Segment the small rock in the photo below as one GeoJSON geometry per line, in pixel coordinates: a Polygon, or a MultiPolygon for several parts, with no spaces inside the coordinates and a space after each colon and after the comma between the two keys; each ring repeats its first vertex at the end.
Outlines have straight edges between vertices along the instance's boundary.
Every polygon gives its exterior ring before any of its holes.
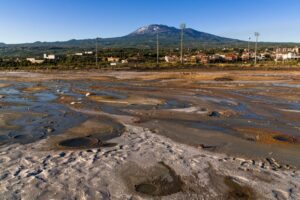
{"type": "Polygon", "coordinates": [[[158,129],[154,129],[153,132],[154,133],[159,133],[159,130],[158,129]]]}
{"type": "Polygon", "coordinates": [[[260,167],[264,169],[266,166],[264,162],[262,162],[260,166],[260,167]]]}
{"type": "Polygon", "coordinates": [[[54,132],[54,129],[50,128],[47,128],[47,132],[50,133],[54,132]]]}
{"type": "Polygon", "coordinates": [[[258,141],[260,140],[260,136],[258,135],[257,134],[255,138],[257,142],[258,141]]]}
{"type": "Polygon", "coordinates": [[[238,158],[240,157],[234,159],[241,162],[243,162],[247,161],[243,158],[238,158]]]}
{"type": "Polygon", "coordinates": [[[65,152],[61,152],[59,155],[61,157],[63,157],[67,154],[65,152]]]}
{"type": "Polygon", "coordinates": [[[6,97],[4,95],[0,95],[0,99],[2,99],[6,97]]]}
{"type": "Polygon", "coordinates": [[[284,169],[288,170],[292,168],[288,165],[284,165],[284,169]]]}
{"type": "Polygon", "coordinates": [[[219,117],[222,115],[220,113],[216,111],[213,111],[209,113],[208,116],[211,117],[219,117]]]}
{"type": "Polygon", "coordinates": [[[274,169],[283,167],[273,158],[266,158],[266,159],[272,167],[274,169]]]}
{"type": "Polygon", "coordinates": [[[87,97],[94,95],[95,95],[95,93],[89,92],[88,92],[84,95],[87,97]]]}
{"type": "Polygon", "coordinates": [[[244,167],[238,167],[239,170],[244,171],[249,171],[249,169],[244,167]]]}
{"type": "Polygon", "coordinates": [[[81,104],[81,102],[72,102],[69,104],[73,105],[77,104],[81,104]]]}
{"type": "Polygon", "coordinates": [[[243,162],[239,165],[244,166],[248,166],[250,164],[246,161],[243,162]]]}

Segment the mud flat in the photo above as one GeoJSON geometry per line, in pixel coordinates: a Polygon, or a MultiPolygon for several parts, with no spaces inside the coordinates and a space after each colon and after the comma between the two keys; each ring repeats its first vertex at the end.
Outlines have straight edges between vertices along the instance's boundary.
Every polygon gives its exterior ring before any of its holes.
{"type": "Polygon", "coordinates": [[[296,199],[300,199],[300,138],[300,114],[299,72],[274,72],[270,71],[236,72],[165,72],[161,73],[149,72],[94,72],[31,73],[0,73],[0,162],[0,199],[296,199]]]}

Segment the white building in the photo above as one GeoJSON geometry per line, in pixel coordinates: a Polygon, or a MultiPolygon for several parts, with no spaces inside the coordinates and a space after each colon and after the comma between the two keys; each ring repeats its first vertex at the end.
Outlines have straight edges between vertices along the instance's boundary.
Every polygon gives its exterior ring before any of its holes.
{"type": "Polygon", "coordinates": [[[276,53],[281,54],[293,53],[298,54],[300,53],[300,48],[299,47],[296,47],[292,48],[278,48],[276,49],[276,53]]]}
{"type": "Polygon", "coordinates": [[[174,63],[179,61],[179,58],[176,56],[165,56],[165,61],[168,63],[174,63]]]}
{"type": "Polygon", "coordinates": [[[85,51],[84,54],[89,55],[91,55],[95,52],[91,51],[85,51]]]}
{"type": "Polygon", "coordinates": [[[83,56],[83,53],[75,53],[75,56],[83,56]]]}
{"type": "Polygon", "coordinates": [[[281,61],[291,60],[300,59],[300,49],[299,47],[296,47],[292,48],[277,48],[276,50],[276,54],[275,61],[278,61],[283,60],[281,61]]]}
{"type": "Polygon", "coordinates": [[[116,57],[108,57],[107,60],[109,62],[116,62],[116,63],[120,61],[120,58],[116,57]]]}
{"type": "Polygon", "coordinates": [[[276,54],[276,58],[275,61],[280,61],[280,60],[284,61],[289,60],[295,60],[300,59],[300,55],[294,54],[296,53],[288,52],[290,53],[280,54],[276,54]]]}
{"type": "Polygon", "coordinates": [[[44,54],[43,58],[44,56],[44,59],[52,60],[55,60],[55,55],[53,54],[50,55],[44,54]]]}
{"type": "Polygon", "coordinates": [[[122,60],[121,63],[123,64],[127,64],[128,62],[128,60],[124,59],[126,60],[122,60]]]}
{"type": "Polygon", "coordinates": [[[32,63],[33,64],[40,64],[44,62],[44,60],[37,60],[34,58],[27,58],[26,60],[32,63]]]}

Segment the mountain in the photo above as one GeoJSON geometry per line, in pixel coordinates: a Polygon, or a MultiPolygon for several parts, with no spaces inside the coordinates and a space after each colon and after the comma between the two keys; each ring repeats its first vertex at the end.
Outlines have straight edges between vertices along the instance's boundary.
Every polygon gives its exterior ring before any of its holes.
{"type": "MultiPolygon", "coordinates": [[[[150,26],[145,26],[141,28],[140,28],[127,36],[128,37],[132,37],[132,38],[136,37],[151,38],[157,34],[158,34],[160,38],[163,38],[167,40],[174,40],[174,39],[178,41],[179,36],[180,38],[181,30],[174,27],[171,27],[163,25],[148,25],[150,26]]],[[[197,42],[195,43],[202,42],[209,43],[209,42],[213,43],[216,42],[221,43],[225,43],[242,42],[238,40],[226,38],[203,32],[198,31],[190,28],[188,28],[184,30],[184,39],[190,43],[191,42],[197,42]]]]}
{"type": "Polygon", "coordinates": [[[7,45],[4,43],[0,43],[0,47],[5,47],[7,45]]]}
{"type": "MultiPolygon", "coordinates": [[[[101,38],[98,40],[99,44],[99,48],[128,48],[151,49],[156,48],[156,35],[159,34],[159,41],[161,48],[179,48],[180,40],[181,30],[177,28],[164,25],[153,24],[153,25],[144,26],[129,34],[122,37],[110,38],[101,38]]],[[[35,55],[39,55],[42,53],[53,53],[60,54],[69,53],[82,50],[91,50],[95,48],[96,39],[87,39],[77,40],[73,39],[68,41],[48,42],[39,42],[19,44],[8,44],[0,43],[0,56],[14,56],[35,55]]],[[[238,46],[246,48],[248,42],[230,38],[222,37],[188,28],[184,30],[184,44],[185,48],[197,48],[234,47],[238,46]]],[[[272,47],[279,46],[282,44],[287,45],[287,43],[260,43],[261,46],[272,47]]],[[[290,43],[291,47],[296,44],[290,43]]]]}
{"type": "MultiPolygon", "coordinates": [[[[156,44],[156,35],[159,34],[159,42],[162,47],[167,48],[178,48],[180,42],[181,30],[174,27],[170,27],[165,25],[159,25],[155,24],[153,25],[145,26],[140,28],[126,36],[122,37],[118,39],[119,44],[122,44],[126,46],[142,48],[155,48],[156,44]]],[[[196,48],[203,47],[203,45],[210,46],[222,45],[227,44],[229,45],[239,43],[245,43],[242,41],[218,36],[203,32],[198,31],[190,28],[184,29],[184,43],[185,47],[196,48]]]]}
{"type": "MultiPolygon", "coordinates": [[[[122,48],[126,47],[135,48],[153,48],[156,44],[156,34],[159,33],[160,43],[167,45],[165,47],[177,47],[179,42],[181,30],[176,28],[163,25],[159,25],[155,24],[153,25],[145,26],[123,37],[99,39],[99,42],[102,47],[118,47],[122,48]]],[[[197,46],[200,42],[211,43],[229,43],[240,42],[237,40],[221,37],[206,33],[198,31],[189,28],[184,30],[184,38],[186,46],[197,46]]],[[[95,39],[89,39],[77,40],[73,39],[68,41],[58,42],[39,42],[19,44],[12,44],[8,46],[15,47],[62,47],[66,48],[75,47],[81,48],[95,47],[95,39]]]]}

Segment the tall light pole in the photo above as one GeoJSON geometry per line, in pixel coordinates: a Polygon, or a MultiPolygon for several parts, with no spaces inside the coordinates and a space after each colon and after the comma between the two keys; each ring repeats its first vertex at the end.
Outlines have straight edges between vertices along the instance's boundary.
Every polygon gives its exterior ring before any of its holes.
{"type": "Polygon", "coordinates": [[[247,51],[248,55],[248,59],[250,62],[251,59],[250,46],[251,37],[249,37],[248,40],[248,53],[247,51]]]}
{"type": "Polygon", "coordinates": [[[158,31],[156,36],[157,42],[157,67],[159,64],[159,36],[158,31]]]}
{"type": "Polygon", "coordinates": [[[255,32],[254,34],[256,38],[255,51],[255,65],[257,65],[257,51],[258,43],[258,39],[260,35],[258,32],[255,32]]]}
{"type": "Polygon", "coordinates": [[[180,25],[181,33],[181,54],[180,61],[181,59],[181,64],[183,64],[183,43],[184,29],[186,28],[186,24],[184,23],[180,25]]]}
{"type": "Polygon", "coordinates": [[[248,40],[248,53],[250,53],[250,45],[251,37],[249,37],[248,40]]]}
{"type": "Polygon", "coordinates": [[[98,68],[98,37],[96,37],[96,44],[95,57],[96,68],[98,68]]]}

